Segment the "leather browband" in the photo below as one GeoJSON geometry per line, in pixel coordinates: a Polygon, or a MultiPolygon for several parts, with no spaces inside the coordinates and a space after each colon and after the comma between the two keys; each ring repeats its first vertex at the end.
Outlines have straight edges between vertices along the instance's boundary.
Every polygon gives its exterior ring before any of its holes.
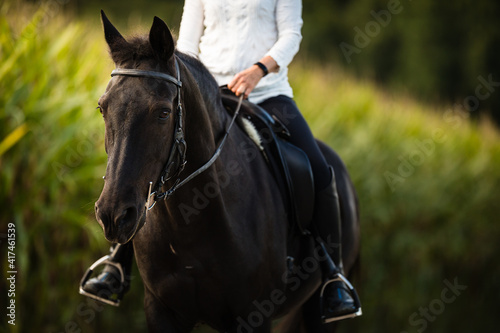
{"type": "Polygon", "coordinates": [[[166,80],[178,86],[178,87],[182,87],[182,82],[174,77],[170,75],[163,73],[159,72],[142,70],[132,69],[116,69],[111,72],[111,76],[122,75],[126,76],[141,77],[146,77],[164,80],[166,80]]]}

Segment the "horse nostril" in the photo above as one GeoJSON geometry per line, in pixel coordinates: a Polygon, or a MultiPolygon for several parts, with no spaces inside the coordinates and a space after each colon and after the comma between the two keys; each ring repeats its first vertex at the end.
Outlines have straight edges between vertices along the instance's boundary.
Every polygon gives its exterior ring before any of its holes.
{"type": "MultiPolygon", "coordinates": [[[[97,220],[103,229],[105,237],[108,241],[116,243],[125,243],[136,228],[138,216],[138,210],[135,206],[131,205],[124,209],[116,208],[108,203],[98,201],[95,205],[95,211],[97,220]]],[[[127,207],[127,205],[123,205],[122,207],[127,207]]]]}
{"type": "Polygon", "coordinates": [[[134,207],[130,207],[128,208],[123,210],[121,214],[115,219],[115,226],[120,229],[121,228],[127,228],[127,226],[131,224],[135,224],[135,223],[137,219],[137,209],[134,207]]]}

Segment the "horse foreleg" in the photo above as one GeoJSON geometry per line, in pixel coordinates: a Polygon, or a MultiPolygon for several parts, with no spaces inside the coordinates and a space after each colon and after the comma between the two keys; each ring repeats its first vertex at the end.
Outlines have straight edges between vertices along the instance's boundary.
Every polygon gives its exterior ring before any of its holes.
{"type": "Polygon", "coordinates": [[[151,293],[145,290],[144,305],[148,330],[148,332],[153,333],[167,332],[170,333],[187,333],[191,331],[194,325],[190,324],[184,323],[178,318],[172,310],[164,306],[162,302],[151,293]]]}
{"type": "Polygon", "coordinates": [[[330,323],[328,324],[324,324],[321,319],[321,312],[319,304],[320,291],[318,289],[314,294],[304,305],[302,309],[302,313],[304,318],[305,332],[316,333],[332,333],[336,332],[337,322],[330,323]]]}
{"type": "MultiPolygon", "coordinates": [[[[259,317],[251,317],[254,318],[248,321],[238,321],[238,325],[234,326],[229,329],[223,331],[223,332],[234,333],[271,333],[271,328],[272,324],[270,319],[266,318],[263,319],[262,314],[259,314],[259,317]],[[255,319],[258,321],[256,322],[252,320],[255,319]]],[[[243,316],[246,318],[250,318],[251,314],[250,316],[243,316]]]]}
{"type": "Polygon", "coordinates": [[[273,333],[301,333],[308,332],[305,330],[302,312],[302,307],[298,307],[288,313],[285,317],[281,319],[278,325],[273,329],[273,333]]]}

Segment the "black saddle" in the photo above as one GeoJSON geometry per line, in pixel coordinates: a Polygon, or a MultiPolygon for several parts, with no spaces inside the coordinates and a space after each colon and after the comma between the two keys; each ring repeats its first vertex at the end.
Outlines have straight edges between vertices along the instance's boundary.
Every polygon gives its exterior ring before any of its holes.
{"type": "MultiPolygon", "coordinates": [[[[289,219],[293,226],[297,226],[302,233],[308,233],[308,229],[312,220],[314,208],[314,196],[315,192],[314,187],[313,175],[309,158],[305,152],[289,142],[290,134],[287,128],[276,118],[260,107],[245,100],[241,105],[240,113],[245,119],[249,120],[261,135],[265,134],[265,140],[261,141],[262,152],[265,156],[269,166],[275,177],[280,187],[281,192],[289,207],[289,219]]],[[[221,92],[222,101],[227,111],[233,114],[239,100],[229,89],[222,87],[221,92]]],[[[240,126],[244,127],[240,118],[238,122],[240,126]]]]}

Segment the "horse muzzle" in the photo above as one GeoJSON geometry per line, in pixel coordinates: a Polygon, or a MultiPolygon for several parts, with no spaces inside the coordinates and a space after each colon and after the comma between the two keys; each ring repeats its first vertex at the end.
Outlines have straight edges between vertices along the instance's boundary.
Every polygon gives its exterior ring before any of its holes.
{"type": "Polygon", "coordinates": [[[96,219],[103,229],[105,238],[110,242],[115,243],[124,244],[130,241],[145,223],[146,210],[144,205],[124,205],[119,208],[110,208],[103,204],[102,204],[100,200],[96,202],[95,207],[96,219]]]}

